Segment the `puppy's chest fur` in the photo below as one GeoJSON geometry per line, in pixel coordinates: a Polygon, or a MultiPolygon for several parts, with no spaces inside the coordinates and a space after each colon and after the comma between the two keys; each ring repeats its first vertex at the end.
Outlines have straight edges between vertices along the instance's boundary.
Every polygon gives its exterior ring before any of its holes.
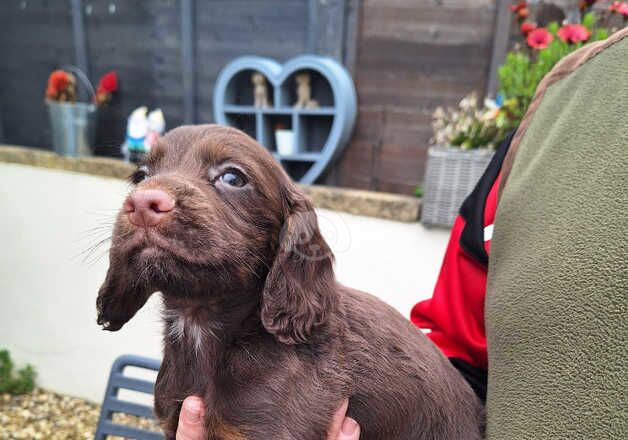
{"type": "Polygon", "coordinates": [[[188,351],[193,352],[196,356],[202,348],[213,341],[218,341],[218,332],[222,329],[219,324],[208,322],[203,322],[202,318],[194,315],[186,315],[185,313],[173,311],[167,311],[163,314],[166,325],[166,337],[171,344],[182,345],[186,347],[188,351]]]}
{"type": "MultiPolygon", "coordinates": [[[[327,390],[332,389],[344,395],[350,379],[342,373],[339,362],[320,362],[319,355],[307,346],[286,346],[277,342],[273,336],[261,330],[225,344],[221,327],[216,324],[210,326],[196,317],[178,313],[164,314],[165,348],[164,359],[155,390],[157,416],[163,420],[176,420],[181,401],[189,395],[202,396],[206,406],[206,424],[209,440],[316,439],[324,438],[326,428],[335,408],[336,401],[325,397],[327,390]],[[313,413],[311,407],[316,407],[317,411],[313,413]]],[[[163,427],[167,435],[177,429],[175,424],[163,427]]]]}

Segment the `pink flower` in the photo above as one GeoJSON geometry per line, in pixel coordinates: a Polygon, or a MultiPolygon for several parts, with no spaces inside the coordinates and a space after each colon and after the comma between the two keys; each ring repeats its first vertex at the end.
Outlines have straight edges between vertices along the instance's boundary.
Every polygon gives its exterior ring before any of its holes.
{"type": "Polygon", "coordinates": [[[537,28],[537,24],[529,22],[525,22],[521,24],[520,30],[523,36],[527,36],[529,33],[537,28]]]}
{"type": "Polygon", "coordinates": [[[553,41],[553,37],[551,33],[544,28],[537,28],[528,33],[526,41],[529,46],[535,49],[542,49],[546,48],[549,43],[553,41]]]}
{"type": "Polygon", "coordinates": [[[613,13],[616,13],[625,17],[628,17],[628,3],[618,1],[614,1],[609,7],[608,10],[613,13]]]}
{"type": "Polygon", "coordinates": [[[560,28],[556,35],[564,42],[569,43],[576,43],[586,41],[590,36],[589,30],[585,27],[579,24],[567,24],[560,28]]]}

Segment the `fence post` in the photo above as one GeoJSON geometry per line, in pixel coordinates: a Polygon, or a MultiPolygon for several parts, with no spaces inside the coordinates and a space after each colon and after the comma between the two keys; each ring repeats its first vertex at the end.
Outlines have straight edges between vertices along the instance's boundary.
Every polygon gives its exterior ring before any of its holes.
{"type": "MultiPolygon", "coordinates": [[[[84,23],[83,6],[82,0],[70,0],[71,2],[72,23],[73,29],[73,38],[75,53],[75,65],[89,78],[90,76],[87,51],[86,36],[84,23]]],[[[86,94],[82,87],[78,89],[80,100],[85,100],[86,94]]]]}
{"type": "Polygon", "coordinates": [[[488,81],[487,86],[487,96],[494,97],[497,91],[498,81],[497,71],[499,67],[503,62],[505,58],[509,42],[510,29],[512,17],[509,8],[510,4],[510,0],[497,0],[497,8],[494,33],[492,54],[488,81]]]}
{"type": "Polygon", "coordinates": [[[187,124],[193,124],[197,122],[196,105],[196,82],[195,73],[196,68],[195,61],[195,46],[194,42],[195,34],[194,16],[195,0],[181,0],[181,31],[182,53],[183,100],[183,121],[187,124]]]}

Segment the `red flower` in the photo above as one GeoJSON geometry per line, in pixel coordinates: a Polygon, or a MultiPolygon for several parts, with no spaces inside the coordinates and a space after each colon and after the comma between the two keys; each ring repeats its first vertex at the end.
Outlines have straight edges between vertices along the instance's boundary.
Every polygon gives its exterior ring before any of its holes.
{"type": "Polygon", "coordinates": [[[512,13],[517,15],[519,19],[524,19],[528,16],[529,12],[529,11],[527,7],[527,2],[523,1],[522,1],[518,3],[510,6],[512,13]]]}
{"type": "Polygon", "coordinates": [[[527,39],[527,44],[531,47],[537,49],[542,49],[546,48],[549,43],[553,40],[552,34],[544,28],[538,28],[528,33],[527,39]]]}
{"type": "Polygon", "coordinates": [[[118,80],[117,75],[114,71],[110,71],[102,76],[99,82],[98,89],[105,92],[110,93],[117,91],[118,87],[118,80]]]}
{"type": "Polygon", "coordinates": [[[528,35],[529,33],[537,28],[537,24],[529,22],[525,22],[523,23],[522,23],[520,28],[521,32],[524,37],[528,35]]]}
{"type": "Polygon", "coordinates": [[[111,97],[112,93],[118,90],[118,80],[117,75],[114,71],[110,71],[102,76],[99,82],[96,90],[96,94],[94,100],[97,104],[101,104],[107,102],[111,97]]]}
{"type": "Polygon", "coordinates": [[[564,42],[571,43],[576,43],[586,41],[590,36],[589,30],[585,27],[579,24],[567,24],[560,28],[556,35],[564,42]]]}
{"type": "Polygon", "coordinates": [[[68,73],[62,70],[55,70],[50,74],[47,87],[46,96],[50,98],[55,98],[57,94],[65,90],[69,86],[70,82],[70,78],[68,73]]]}
{"type": "Polygon", "coordinates": [[[514,5],[511,5],[510,8],[513,13],[519,13],[519,11],[525,8],[527,8],[527,2],[525,1],[520,1],[520,2],[514,5]]]}

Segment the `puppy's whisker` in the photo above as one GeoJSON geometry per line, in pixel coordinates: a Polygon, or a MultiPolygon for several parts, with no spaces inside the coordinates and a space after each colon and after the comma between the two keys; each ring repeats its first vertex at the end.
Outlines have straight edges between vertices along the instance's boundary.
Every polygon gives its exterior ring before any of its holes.
{"type": "MultiPolygon", "coordinates": [[[[93,254],[101,248],[101,247],[112,240],[112,236],[110,235],[98,241],[94,244],[90,246],[86,249],[77,254],[72,257],[73,260],[80,258],[82,258],[82,264],[86,263],[93,254]]],[[[104,250],[103,254],[107,254],[107,249],[104,250]]],[[[99,258],[103,258],[100,255],[99,258]]]]}
{"type": "Polygon", "coordinates": [[[86,262],[87,267],[91,268],[92,267],[97,263],[103,259],[104,257],[108,255],[108,250],[105,250],[90,260],[86,262]]]}

